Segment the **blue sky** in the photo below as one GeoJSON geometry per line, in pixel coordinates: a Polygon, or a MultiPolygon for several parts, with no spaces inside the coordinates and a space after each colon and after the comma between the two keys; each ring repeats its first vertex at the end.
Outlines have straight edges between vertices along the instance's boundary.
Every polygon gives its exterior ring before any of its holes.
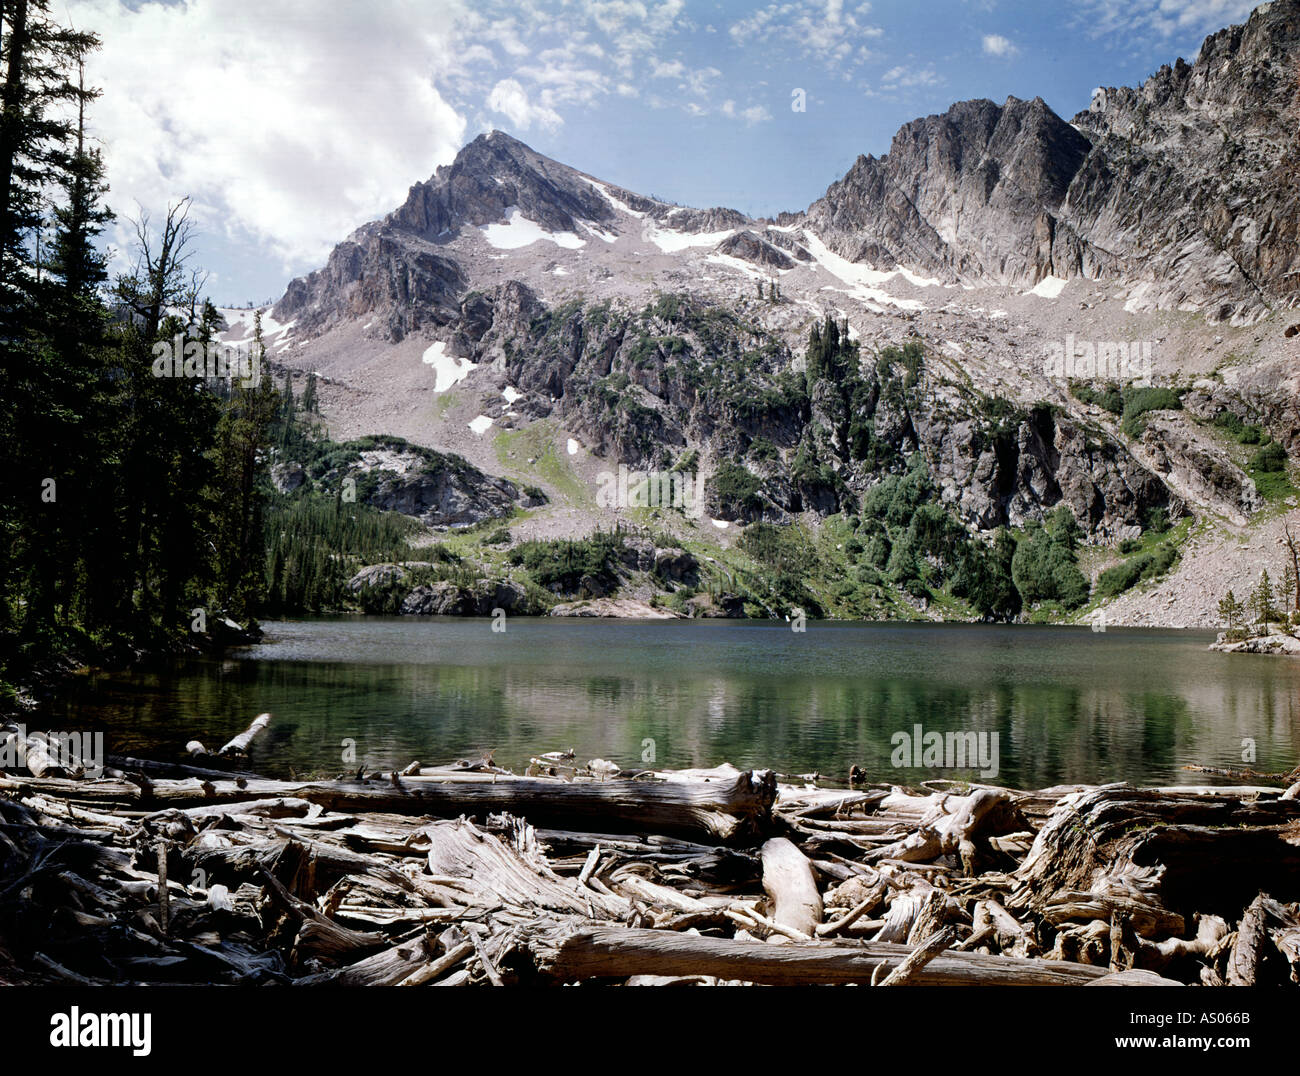
{"type": "Polygon", "coordinates": [[[233,304],[279,297],[289,279],[315,268],[346,232],[400,204],[410,184],[426,178],[476,134],[497,126],[561,161],[634,190],[691,205],[727,205],[758,216],[805,208],[862,153],[884,154],[900,124],[967,98],[1041,97],[1065,119],[1086,107],[1098,85],[1134,85],[1179,55],[1191,61],[1205,35],[1249,15],[1250,0],[913,0],[791,0],[749,4],[712,0],[362,0],[326,4],[309,0],[188,0],[166,3],[71,0],[67,9],[78,26],[99,31],[105,43],[90,72],[104,93],[92,117],[109,164],[110,204],[122,218],[115,244],[127,246],[127,218],[144,209],[156,218],[169,201],[190,194],[198,230],[194,261],[208,269],[212,298],[233,304]],[[805,110],[792,110],[796,90],[805,93],[805,110]]]}

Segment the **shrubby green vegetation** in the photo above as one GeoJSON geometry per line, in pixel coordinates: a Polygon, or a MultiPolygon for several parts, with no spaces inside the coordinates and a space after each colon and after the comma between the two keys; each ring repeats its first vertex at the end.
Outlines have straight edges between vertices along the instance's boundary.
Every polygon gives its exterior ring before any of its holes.
{"type": "Polygon", "coordinates": [[[1074,609],[1086,603],[1089,595],[1089,584],[1078,567],[1076,552],[1080,529],[1069,509],[1061,505],[1049,515],[1044,523],[1029,520],[1018,543],[1011,565],[1012,577],[1017,590],[1026,604],[1054,602],[1066,609],[1074,609]]]}
{"type": "Polygon", "coordinates": [[[862,560],[880,573],[884,579],[915,597],[933,597],[946,588],[954,597],[966,600],[978,615],[1000,620],[1017,615],[1023,602],[1012,580],[1011,565],[1016,546],[1010,531],[999,530],[990,546],[969,533],[952,512],[941,505],[920,455],[913,455],[904,473],[887,476],[869,491],[862,506],[862,560]]]}
{"type": "Polygon", "coordinates": [[[708,487],[713,503],[721,518],[732,520],[749,520],[760,514],[766,505],[761,493],[761,480],[741,464],[728,461],[718,465],[708,482],[708,487]]]}
{"type": "Polygon", "coordinates": [[[1135,439],[1141,436],[1146,424],[1145,416],[1150,412],[1160,410],[1178,410],[1183,408],[1179,391],[1170,388],[1150,386],[1121,386],[1116,382],[1109,382],[1102,385],[1078,380],[1069,382],[1069,390],[1072,396],[1084,403],[1099,406],[1121,418],[1121,427],[1128,436],[1135,439]]]}
{"type": "Polygon", "coordinates": [[[1146,424],[1145,415],[1152,411],[1163,410],[1178,410],[1182,408],[1181,398],[1175,390],[1169,388],[1149,386],[1142,387],[1130,386],[1123,390],[1124,405],[1121,417],[1121,426],[1127,436],[1135,439],[1141,436],[1146,424]]]}
{"type": "Polygon", "coordinates": [[[1224,430],[1240,444],[1251,445],[1258,445],[1267,439],[1267,434],[1262,426],[1246,422],[1239,416],[1233,412],[1225,409],[1215,416],[1213,425],[1224,430]]]}
{"type": "Polygon", "coordinates": [[[1258,447],[1247,460],[1246,469],[1261,495],[1271,502],[1293,497],[1297,492],[1287,473],[1288,456],[1282,445],[1273,439],[1262,425],[1246,422],[1238,415],[1225,409],[1215,416],[1214,425],[1224,431],[1239,444],[1258,447]]]}
{"type": "Polygon", "coordinates": [[[811,577],[817,574],[818,562],[812,543],[801,527],[759,522],[744,529],[740,540],[739,547],[767,570],[766,580],[770,588],[767,597],[782,605],[803,609],[807,615],[818,616],[822,614],[821,605],[809,590],[808,584],[811,577]]]}
{"type": "Polygon", "coordinates": [[[272,615],[342,609],[346,604],[344,585],[355,571],[366,564],[413,559],[408,540],[422,528],[414,519],[370,507],[363,502],[349,503],[315,492],[294,497],[280,496],[271,504],[266,523],[267,563],[265,610],[272,615]]]}
{"type": "Polygon", "coordinates": [[[585,575],[609,587],[616,582],[615,572],[618,560],[627,545],[621,533],[598,531],[584,539],[535,540],[521,543],[510,552],[510,562],[525,568],[539,585],[556,593],[571,594],[576,592],[585,575]]]}
{"type": "Polygon", "coordinates": [[[1169,542],[1162,542],[1149,552],[1133,556],[1103,571],[1097,579],[1096,594],[1103,598],[1113,597],[1129,589],[1138,583],[1157,578],[1169,570],[1177,561],[1179,553],[1176,547],[1169,542]]]}
{"type": "Polygon", "coordinates": [[[1113,382],[1100,386],[1090,382],[1074,380],[1069,383],[1069,390],[1072,396],[1084,403],[1098,406],[1118,416],[1122,414],[1124,409],[1124,399],[1119,385],[1113,382]]]}

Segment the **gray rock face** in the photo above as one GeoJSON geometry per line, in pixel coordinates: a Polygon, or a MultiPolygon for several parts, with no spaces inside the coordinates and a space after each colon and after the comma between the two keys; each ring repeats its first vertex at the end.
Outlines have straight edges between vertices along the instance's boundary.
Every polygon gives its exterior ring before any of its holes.
{"type": "Polygon", "coordinates": [[[1184,490],[1189,498],[1225,516],[1238,525],[1245,525],[1248,516],[1262,506],[1263,502],[1252,480],[1235,464],[1223,449],[1197,441],[1189,435],[1182,421],[1175,417],[1158,417],[1151,420],[1143,433],[1142,444],[1154,471],[1176,489],[1184,490]]]}
{"type": "Polygon", "coordinates": [[[633,537],[626,540],[621,554],[623,567],[631,571],[649,572],[653,570],[655,563],[655,548],[652,542],[647,539],[633,537]]]}
{"type": "Polygon", "coordinates": [[[886,158],[860,157],[849,173],[808,210],[807,222],[825,241],[845,257],[889,270],[902,263],[950,279],[979,279],[1002,284],[1032,283],[1059,269],[1062,276],[1078,274],[1077,244],[1068,235],[1056,236],[1059,209],[1090,148],[1089,141],[1053,113],[1040,98],[1028,103],[1011,97],[1002,108],[987,100],[956,103],[946,114],[913,121],[900,129],[886,158]]]}
{"type": "Polygon", "coordinates": [[[272,465],[270,475],[272,483],[279,493],[291,493],[300,488],[307,481],[303,466],[295,461],[284,461],[272,465]]]}
{"type": "Polygon", "coordinates": [[[348,591],[355,594],[374,587],[384,587],[400,582],[406,578],[408,572],[399,564],[377,564],[362,568],[350,578],[346,586],[348,591]]]}
{"type": "MultiPolygon", "coordinates": [[[[707,473],[726,460],[745,468],[761,488],[734,518],[784,521],[804,512],[848,512],[882,478],[919,450],[944,498],[974,528],[1016,525],[1062,503],[1096,537],[1128,534],[1157,506],[1177,517],[1190,504],[1219,504],[1227,514],[1250,512],[1255,492],[1241,471],[1162,420],[1149,423],[1144,441],[1130,445],[1101,427],[1037,405],[1043,382],[1001,375],[1021,343],[992,312],[906,279],[915,303],[851,306],[865,349],[917,333],[932,352],[948,344],[973,364],[954,375],[924,373],[918,396],[844,394],[834,379],[807,382],[799,361],[809,309],[860,301],[824,284],[832,260],[811,257],[819,239],[843,257],[884,271],[903,266],[945,282],[1027,288],[1049,276],[1106,281],[1135,310],[1183,308],[1217,319],[1253,320],[1268,306],[1300,303],[1300,150],[1294,57],[1300,50],[1300,0],[1274,0],[1238,26],[1207,38],[1197,63],[1163,68],[1141,87],[1100,92],[1092,109],[1067,123],[1040,100],[968,101],[903,126],[885,157],[863,157],[807,211],[758,222],[732,210],[679,208],[587,177],[498,132],[477,138],[386,218],[358,230],[317,273],[293,283],[274,313],[310,333],[337,320],[379,314],[392,338],[434,325],[450,348],[519,390],[517,421],[554,417],[595,456],[641,469],[670,469],[692,452],[707,473]],[[587,242],[557,282],[542,255],[490,253],[471,230],[500,220],[511,206],[550,233],[578,232],[587,242]],[[786,303],[755,303],[753,280],[729,265],[701,265],[715,251],[783,274],[808,290],[786,303]],[[649,241],[646,223],[677,232],[711,233],[692,260],[649,241]],[[1015,421],[990,423],[987,394],[1014,395],[1015,421]],[[604,227],[620,234],[611,246],[597,236],[604,227]],[[696,301],[677,298],[698,283],[696,301]],[[715,246],[711,232],[733,232],[715,246]]],[[[409,473],[378,474],[366,499],[439,525],[458,525],[507,510],[521,495],[509,482],[409,473]]],[[[1275,366],[1243,368],[1225,399],[1253,400],[1240,417],[1265,423],[1287,448],[1300,452],[1300,378],[1282,351],[1275,366]]],[[[629,553],[638,572],[655,570],[652,551],[629,553]]],[[[1206,397],[1206,419],[1223,404],[1216,389],[1206,397]]],[[[1045,319],[1065,320],[1063,306],[1043,306],[1045,319]]]]}
{"type": "Polygon", "coordinates": [[[791,257],[753,231],[746,229],[730,236],[719,244],[716,249],[720,253],[739,258],[757,265],[778,269],[792,269],[795,263],[791,257]]]}
{"type": "Polygon", "coordinates": [[[464,526],[508,514],[522,497],[517,487],[507,479],[487,475],[459,460],[460,466],[447,462],[428,465],[419,471],[403,474],[382,470],[376,471],[377,481],[373,490],[364,495],[366,502],[375,507],[414,517],[431,526],[464,526]]]}
{"type": "Polygon", "coordinates": [[[429,181],[413,185],[404,204],[385,221],[389,226],[433,241],[464,226],[481,226],[501,220],[506,208],[517,207],[521,214],[551,232],[575,231],[578,220],[598,222],[610,219],[613,212],[608,201],[573,170],[550,159],[498,130],[477,138],[460,152],[453,164],[438,169],[429,181]]]}
{"type": "Polygon", "coordinates": [[[365,225],[333,251],[325,268],[292,282],[272,312],[279,321],[297,320],[300,333],[317,333],[343,317],[383,314],[390,337],[396,340],[422,327],[445,325],[462,314],[459,298],[470,285],[456,261],[444,255],[437,244],[460,229],[500,221],[509,207],[551,231],[574,231],[577,219],[600,222],[613,215],[608,201],[574,171],[545,157],[499,131],[474,139],[450,166],[440,167],[429,181],[413,185],[404,204],[381,221],[365,225]]]}
{"type": "Polygon", "coordinates": [[[527,598],[524,588],[511,582],[480,579],[469,589],[447,581],[414,587],[402,603],[400,613],[410,615],[483,616],[491,616],[497,608],[509,613],[526,612],[527,598]]]}
{"type": "Polygon", "coordinates": [[[693,555],[679,548],[665,548],[654,551],[654,572],[661,579],[671,583],[693,585],[698,581],[698,563],[693,555]]]}
{"type": "Polygon", "coordinates": [[[917,435],[943,497],[970,526],[984,530],[1004,525],[1019,526],[1060,504],[1068,505],[1083,530],[1098,537],[1115,537],[1142,526],[1146,512],[1160,506],[1176,518],[1186,511],[1182,501],[1114,439],[1098,430],[1089,432],[1070,419],[1044,408],[1033,410],[994,437],[969,418],[953,422],[938,412],[916,416],[917,435]]]}
{"type": "MultiPolygon", "coordinates": [[[[1253,320],[1269,305],[1300,303],[1300,156],[1293,56],[1300,50],[1300,0],[1278,0],[1259,6],[1246,23],[1207,37],[1196,63],[1165,66],[1139,88],[1108,88],[1069,123],[1040,100],[966,101],[901,127],[885,157],[863,156],[804,213],[780,215],[782,226],[806,225],[842,256],[888,271],[902,265],[945,280],[1030,287],[1049,275],[1124,282],[1136,309],[1197,308],[1213,319],[1253,320]]],[[[467,228],[498,222],[511,207],[552,233],[611,222],[616,210],[589,178],[496,130],[471,142],[450,165],[410,188],[406,202],[386,218],[363,227],[333,252],[325,269],[294,281],[273,311],[278,321],[298,320],[301,332],[313,332],[342,317],[381,312],[391,337],[462,318],[469,337],[487,328],[480,312],[458,309],[469,283],[441,246],[467,228]]],[[[659,224],[683,232],[735,231],[723,252],[782,270],[808,257],[793,238],[732,210],[673,207],[606,183],[610,195],[659,224]]]]}
{"type": "Polygon", "coordinates": [[[285,322],[296,321],[298,331],[309,334],[322,331],[338,321],[377,313],[385,317],[390,335],[396,340],[421,327],[445,325],[459,314],[458,296],[469,284],[457,262],[440,254],[432,245],[410,237],[395,238],[381,225],[367,225],[333,250],[325,267],[304,278],[295,278],[273,310],[273,317],[285,322]]]}

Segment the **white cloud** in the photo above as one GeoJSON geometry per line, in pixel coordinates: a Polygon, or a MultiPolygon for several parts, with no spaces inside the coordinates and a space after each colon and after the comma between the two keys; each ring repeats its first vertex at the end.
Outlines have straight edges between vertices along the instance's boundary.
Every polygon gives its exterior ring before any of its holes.
{"type": "Polygon", "coordinates": [[[681,78],[685,73],[686,69],[684,64],[679,60],[664,62],[652,56],[649,61],[651,77],[659,79],[672,78],[681,78]]]}
{"type": "Polygon", "coordinates": [[[505,79],[496,83],[487,97],[487,106],[490,110],[502,114],[520,131],[526,131],[535,125],[551,128],[561,126],[562,120],[558,113],[544,105],[531,103],[522,85],[516,79],[505,79]]]}
{"type": "MultiPolygon", "coordinates": [[[[412,32],[409,5],[398,0],[374,0],[365,6],[332,8],[327,19],[312,0],[190,0],[182,5],[146,3],[133,10],[118,0],[72,0],[68,10],[74,25],[100,32],[104,47],[90,59],[88,77],[105,91],[90,113],[95,135],[103,141],[111,189],[109,202],[122,218],[135,214],[137,201],[156,217],[168,203],[190,194],[194,200],[193,216],[201,232],[223,232],[235,240],[253,240],[291,266],[321,259],[342,235],[399,204],[411,182],[451,159],[463,141],[467,122],[434,85],[433,72],[457,62],[452,36],[460,8],[451,2],[436,26],[412,32]]],[[[116,241],[127,246],[125,219],[116,241]]]]}
{"type": "Polygon", "coordinates": [[[1117,36],[1130,43],[1134,34],[1164,40],[1177,37],[1189,44],[1199,45],[1205,36],[1226,26],[1244,21],[1258,4],[1260,0],[1078,0],[1078,23],[1094,37],[1117,36]]]}
{"type": "Polygon", "coordinates": [[[900,65],[891,69],[881,76],[880,89],[887,92],[900,89],[937,86],[943,81],[932,66],[917,68],[900,65]]]}
{"type": "Polygon", "coordinates": [[[785,0],[760,9],[732,24],[728,32],[736,45],[765,44],[794,45],[803,56],[817,58],[827,63],[857,66],[871,55],[862,43],[882,36],[884,30],[865,21],[871,10],[871,3],[846,4],[843,0],[785,0]]]}
{"type": "Polygon", "coordinates": [[[986,55],[1003,58],[1015,57],[1019,52],[1019,48],[1007,38],[998,34],[990,34],[984,36],[982,40],[982,49],[986,55]]]}

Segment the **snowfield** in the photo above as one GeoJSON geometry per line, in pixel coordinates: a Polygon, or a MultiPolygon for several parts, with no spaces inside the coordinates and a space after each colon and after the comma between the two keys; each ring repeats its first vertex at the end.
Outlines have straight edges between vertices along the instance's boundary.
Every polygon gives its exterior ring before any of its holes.
{"type": "Polygon", "coordinates": [[[464,379],[477,366],[468,360],[446,354],[446,342],[439,341],[430,346],[424,353],[422,359],[423,363],[433,366],[435,374],[434,392],[440,393],[450,388],[464,379]]]}
{"type": "Polygon", "coordinates": [[[484,226],[480,229],[490,245],[498,249],[510,250],[521,248],[542,240],[550,241],[565,249],[579,249],[587,243],[573,232],[553,233],[547,231],[534,221],[522,216],[517,207],[510,207],[505,210],[505,223],[495,223],[484,226]]]}
{"type": "Polygon", "coordinates": [[[645,237],[665,253],[676,253],[688,248],[695,247],[715,246],[733,234],[734,229],[711,233],[690,233],[657,227],[647,233],[645,237]]]}
{"type": "Polygon", "coordinates": [[[1058,298],[1067,284],[1067,280],[1048,275],[1025,294],[1052,299],[1058,298]]]}
{"type": "Polygon", "coordinates": [[[848,260],[830,250],[813,232],[804,229],[804,245],[820,267],[850,287],[848,294],[866,304],[889,306],[908,311],[918,311],[927,309],[922,301],[897,298],[878,287],[900,275],[914,283],[927,279],[902,270],[880,271],[848,260]]]}

